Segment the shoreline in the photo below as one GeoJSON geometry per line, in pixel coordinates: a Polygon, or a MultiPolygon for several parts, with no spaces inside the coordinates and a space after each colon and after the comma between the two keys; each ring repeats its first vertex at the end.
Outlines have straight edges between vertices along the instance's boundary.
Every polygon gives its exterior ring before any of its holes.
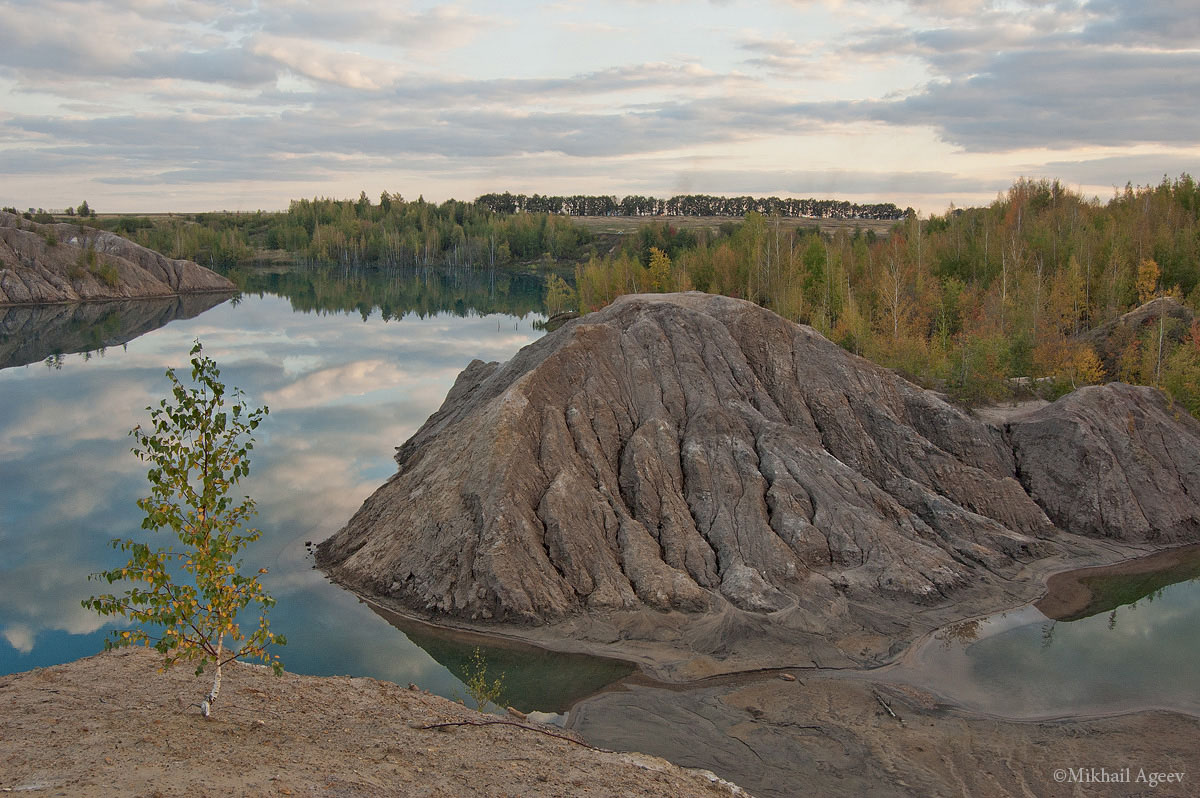
{"type": "Polygon", "coordinates": [[[455,618],[441,618],[362,591],[335,579],[318,562],[317,567],[336,587],[348,591],[387,620],[389,616],[449,635],[482,643],[497,641],[528,646],[556,653],[581,655],[633,664],[646,679],[663,686],[700,686],[721,678],[798,669],[810,673],[877,673],[902,662],[922,642],[947,627],[1039,604],[1046,601],[1070,573],[1078,572],[1129,573],[1155,572],[1155,567],[1140,569],[1128,565],[1152,558],[1178,558],[1181,551],[1200,550],[1200,544],[1186,543],[1164,548],[1106,540],[1096,540],[1063,533],[1058,539],[1060,553],[1026,563],[1019,574],[1010,581],[1027,589],[1016,591],[1029,597],[1013,602],[1001,601],[960,614],[945,606],[923,608],[913,613],[911,630],[884,661],[861,664],[846,656],[846,664],[767,662],[748,667],[723,667],[723,660],[708,661],[709,672],[689,676],[687,669],[679,666],[683,660],[709,658],[652,640],[627,639],[605,642],[568,636],[580,619],[574,617],[537,626],[506,623],[486,625],[455,618]],[[939,623],[926,622],[938,616],[945,616],[939,623]]]}
{"type": "Polygon", "coordinates": [[[1102,578],[1156,574],[1187,563],[1200,555],[1200,544],[1183,544],[1147,555],[1111,564],[1067,570],[1053,574],[1048,578],[1046,594],[1032,605],[1048,617],[1055,620],[1071,620],[1083,613],[1090,615],[1106,611],[1102,609],[1090,612],[1097,597],[1094,587],[1086,583],[1102,578]]]}

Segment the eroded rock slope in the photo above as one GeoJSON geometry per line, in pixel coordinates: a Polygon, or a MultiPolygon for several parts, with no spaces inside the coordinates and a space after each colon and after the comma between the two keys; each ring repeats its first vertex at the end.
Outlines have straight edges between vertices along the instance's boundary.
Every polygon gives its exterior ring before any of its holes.
{"type": "Polygon", "coordinates": [[[10,213],[0,211],[0,305],[72,302],[89,300],[158,297],[210,292],[234,292],[235,286],[225,278],[191,261],[171,259],[112,233],[72,224],[37,224],[10,213]]]}
{"type": "MultiPolygon", "coordinates": [[[[844,351],[815,332],[745,301],[690,293],[626,297],[531,344],[505,364],[474,362],[461,374],[442,406],[397,453],[399,470],[317,554],[335,580],[398,606],[466,621],[557,624],[560,635],[609,643],[641,639],[722,661],[754,647],[792,645],[791,656],[826,663],[860,664],[885,657],[899,641],[947,617],[1037,594],[1023,575],[1026,563],[1062,551],[1062,534],[1017,478],[1034,480],[1067,453],[1035,452],[1035,430],[990,427],[894,374],[844,351]],[[1020,471],[1008,436],[1022,440],[1020,471]]],[[[1079,527],[1081,533],[1121,536],[1120,530],[1079,527]]],[[[1198,517],[1194,495],[1185,512],[1198,517]]]]}

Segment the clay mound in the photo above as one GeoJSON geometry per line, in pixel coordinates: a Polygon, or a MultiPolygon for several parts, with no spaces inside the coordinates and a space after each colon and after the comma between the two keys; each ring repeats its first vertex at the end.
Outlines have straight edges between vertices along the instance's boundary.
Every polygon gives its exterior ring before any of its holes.
{"type": "Polygon", "coordinates": [[[1032,414],[1010,424],[1008,430],[1017,457],[1022,483],[1058,526],[1073,533],[1098,537],[1116,537],[1129,541],[1170,544],[1200,540],[1200,423],[1180,407],[1170,407],[1159,390],[1111,382],[1104,386],[1087,386],[1032,414]]]}
{"type": "Polygon", "coordinates": [[[72,224],[38,224],[6,212],[0,212],[0,305],[50,303],[171,296],[194,293],[233,292],[236,288],[229,280],[191,261],[171,259],[112,233],[72,224]]]}
{"type": "Polygon", "coordinates": [[[399,470],[318,553],[319,562],[340,582],[403,607],[462,619],[541,623],[577,616],[626,618],[608,631],[615,636],[659,640],[718,656],[738,640],[773,635],[849,641],[862,631],[877,638],[861,647],[881,655],[899,631],[913,629],[915,613],[1005,591],[1022,563],[1052,552],[1053,524],[1019,484],[1013,454],[1002,433],[893,374],[844,351],[815,332],[745,301],[690,293],[626,297],[529,345],[506,364],[474,362],[461,374],[439,411],[397,452],[399,470]]]}

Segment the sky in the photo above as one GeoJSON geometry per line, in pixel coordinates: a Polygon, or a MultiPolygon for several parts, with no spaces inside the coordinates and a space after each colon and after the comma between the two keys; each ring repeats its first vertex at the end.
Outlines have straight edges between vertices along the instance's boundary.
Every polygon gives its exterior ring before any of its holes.
{"type": "Polygon", "coordinates": [[[293,197],[378,197],[382,191],[437,201],[499,191],[552,194],[752,194],[890,202],[929,214],[989,202],[1020,177],[1057,179],[1088,197],[1108,198],[1116,188],[1200,172],[1200,18],[1192,0],[665,0],[458,2],[253,0],[0,0],[0,205],[61,209],[85,200],[100,212],[284,209],[293,197]]]}

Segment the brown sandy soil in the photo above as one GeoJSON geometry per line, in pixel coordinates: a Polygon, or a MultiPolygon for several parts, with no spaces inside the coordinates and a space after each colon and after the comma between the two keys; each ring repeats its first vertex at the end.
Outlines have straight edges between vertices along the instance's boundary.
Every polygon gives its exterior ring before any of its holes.
{"type": "MultiPolygon", "coordinates": [[[[268,669],[240,664],[229,668],[212,718],[204,721],[194,704],[210,685],[209,677],[196,678],[186,665],[158,674],[159,657],[152,651],[125,651],[102,654],[60,666],[0,677],[0,791],[36,795],[101,796],[315,795],[328,796],[710,796],[740,794],[740,790],[707,774],[684,770],[651,756],[605,752],[514,725],[460,726],[425,731],[420,725],[488,720],[522,723],[515,718],[481,715],[449,700],[373,679],[340,677],[273,676],[268,669]]],[[[527,726],[562,735],[570,733],[526,722],[527,726]]]]}
{"type": "Polygon", "coordinates": [[[583,702],[572,714],[571,726],[599,746],[620,743],[689,766],[711,769],[735,781],[760,798],[789,798],[793,796],[970,796],[1038,796],[1191,796],[1200,794],[1200,719],[1175,713],[1149,712],[1072,721],[1018,722],[980,716],[954,709],[919,689],[856,678],[817,675],[796,670],[790,682],[775,674],[720,678],[689,688],[629,684],[583,702]],[[1084,782],[1102,769],[1123,778],[1128,767],[1128,782],[1084,782]],[[1148,773],[1184,774],[1150,788],[1148,773]]]}

